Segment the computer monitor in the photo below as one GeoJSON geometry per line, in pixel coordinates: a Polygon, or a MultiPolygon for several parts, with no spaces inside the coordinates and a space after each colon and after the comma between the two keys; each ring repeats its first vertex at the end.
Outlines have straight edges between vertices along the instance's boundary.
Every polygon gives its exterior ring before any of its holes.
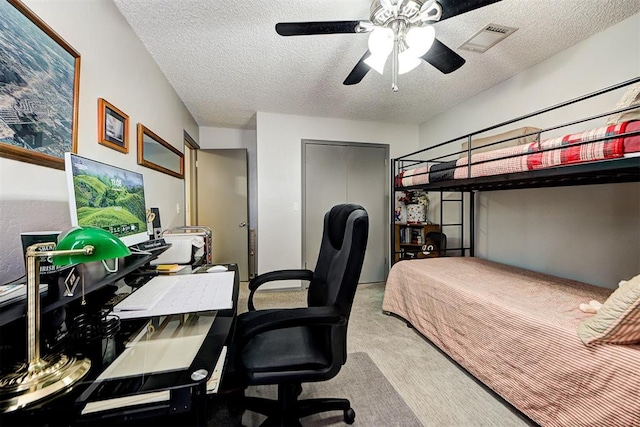
{"type": "Polygon", "coordinates": [[[69,203],[72,226],[92,226],[102,228],[115,235],[128,247],[148,240],[143,174],[127,170],[69,153],[65,153],[65,168],[69,193],[69,203]]]}

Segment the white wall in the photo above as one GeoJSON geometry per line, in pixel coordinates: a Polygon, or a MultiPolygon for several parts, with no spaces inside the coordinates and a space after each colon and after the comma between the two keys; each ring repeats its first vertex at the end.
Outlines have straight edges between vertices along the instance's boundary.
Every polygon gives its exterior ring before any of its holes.
{"type": "Polygon", "coordinates": [[[301,139],[390,144],[391,158],[418,148],[418,126],[309,117],[258,112],[257,117],[258,210],[258,274],[279,269],[302,268],[302,223],[301,210],[293,210],[294,203],[301,204],[302,194],[302,162],[301,139]]]}
{"type": "MultiPolygon", "coordinates": [[[[78,154],[144,174],[147,207],[159,207],[164,228],[184,225],[184,181],[137,165],[136,156],[136,125],[139,121],[167,141],[183,151],[183,129],[191,135],[198,135],[198,127],[194,120],[138,38],[110,0],[94,0],[90,1],[60,0],[53,1],[27,0],[26,4],[41,18],[81,54],[78,138],[78,154]],[[97,144],[97,101],[101,96],[130,116],[130,147],[127,155],[97,144]]],[[[23,231],[64,229],[70,226],[65,175],[62,171],[0,158],[0,240],[2,247],[0,254],[0,283],[16,278],[23,274],[24,267],[19,234],[23,231]]]]}
{"type": "MultiPolygon", "coordinates": [[[[616,287],[618,282],[640,273],[640,183],[629,183],[578,187],[503,191],[479,193],[477,200],[477,256],[610,288],[616,287]]],[[[640,13],[572,47],[430,120],[420,126],[420,146],[425,147],[603,88],[640,75],[640,13]]],[[[588,110],[578,106],[566,114],[557,113],[518,124],[544,127],[586,114],[588,110]]],[[[598,102],[590,102],[588,108],[598,107],[597,112],[611,111],[620,95],[619,91],[598,102]]],[[[602,126],[603,120],[589,127],[602,126]]]]}

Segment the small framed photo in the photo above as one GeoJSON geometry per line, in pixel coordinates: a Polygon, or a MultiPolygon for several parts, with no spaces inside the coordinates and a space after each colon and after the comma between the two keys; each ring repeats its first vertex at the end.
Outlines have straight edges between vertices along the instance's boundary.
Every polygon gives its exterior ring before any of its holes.
{"type": "Polygon", "coordinates": [[[129,149],[129,117],[117,108],[105,100],[101,98],[98,101],[98,141],[100,144],[121,152],[127,154],[129,149]]]}

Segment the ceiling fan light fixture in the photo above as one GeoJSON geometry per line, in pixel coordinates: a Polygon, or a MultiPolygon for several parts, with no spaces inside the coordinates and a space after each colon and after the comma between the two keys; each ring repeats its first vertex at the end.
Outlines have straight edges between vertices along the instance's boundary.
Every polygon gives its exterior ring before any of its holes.
{"type": "Polygon", "coordinates": [[[463,58],[435,37],[435,30],[431,27],[433,23],[488,6],[502,0],[371,0],[369,20],[357,21],[350,20],[332,21],[286,22],[276,24],[276,32],[282,36],[295,36],[359,33],[371,32],[368,41],[369,48],[353,68],[342,84],[349,86],[360,83],[369,71],[373,69],[382,74],[389,55],[391,58],[392,90],[398,91],[398,75],[414,69],[422,62],[426,62],[445,75],[459,69],[465,62],[463,58]]]}
{"type": "Polygon", "coordinates": [[[371,68],[380,74],[383,75],[385,65],[388,57],[388,53],[387,55],[372,54],[363,61],[371,68]]]}

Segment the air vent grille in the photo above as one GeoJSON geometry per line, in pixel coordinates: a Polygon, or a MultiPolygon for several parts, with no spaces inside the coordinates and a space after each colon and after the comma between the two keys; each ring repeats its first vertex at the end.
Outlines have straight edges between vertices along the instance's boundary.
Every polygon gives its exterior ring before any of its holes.
{"type": "Polygon", "coordinates": [[[476,33],[469,39],[459,46],[459,49],[469,50],[470,51],[483,53],[516,31],[517,31],[517,28],[490,23],[476,33]]]}

